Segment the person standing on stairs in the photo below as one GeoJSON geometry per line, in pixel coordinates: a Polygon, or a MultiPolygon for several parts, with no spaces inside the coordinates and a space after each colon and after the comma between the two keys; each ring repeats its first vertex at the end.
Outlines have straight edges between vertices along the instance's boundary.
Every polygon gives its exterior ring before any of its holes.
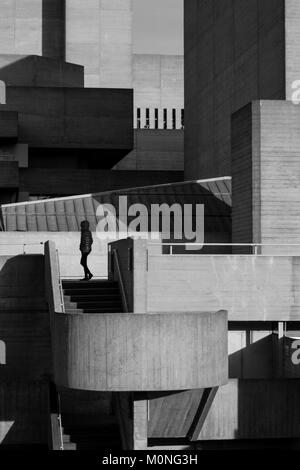
{"type": "Polygon", "coordinates": [[[84,270],[84,275],[85,275],[84,279],[81,280],[83,281],[88,281],[92,279],[93,275],[90,271],[87,265],[87,259],[89,254],[91,253],[92,249],[93,240],[91,231],[89,229],[89,221],[85,220],[81,222],[81,238],[80,245],[79,249],[80,249],[82,255],[80,264],[81,264],[84,270]]]}

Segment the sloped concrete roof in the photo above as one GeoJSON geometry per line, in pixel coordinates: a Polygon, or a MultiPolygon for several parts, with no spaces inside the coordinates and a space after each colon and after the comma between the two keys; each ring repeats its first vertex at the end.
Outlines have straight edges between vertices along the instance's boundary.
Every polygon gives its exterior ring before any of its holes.
{"type": "Polygon", "coordinates": [[[95,231],[97,223],[96,211],[100,204],[112,204],[115,208],[118,215],[119,196],[128,196],[128,205],[142,203],[148,207],[152,204],[159,204],[166,203],[170,205],[175,203],[184,204],[205,204],[205,217],[214,219],[214,227],[218,230],[222,230],[224,223],[230,216],[231,210],[231,177],[223,178],[186,182],[134,188],[122,190],[68,197],[21,203],[2,205],[0,223],[4,231],[32,231],[71,232],[80,230],[80,223],[84,218],[90,222],[91,230],[95,231]]]}

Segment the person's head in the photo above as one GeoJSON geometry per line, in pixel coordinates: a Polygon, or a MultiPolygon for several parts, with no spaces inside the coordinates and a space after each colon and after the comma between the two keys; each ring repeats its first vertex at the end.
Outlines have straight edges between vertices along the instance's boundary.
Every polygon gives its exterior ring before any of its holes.
{"type": "Polygon", "coordinates": [[[82,231],[87,230],[89,230],[89,222],[86,220],[85,220],[81,222],[81,229],[82,231]]]}

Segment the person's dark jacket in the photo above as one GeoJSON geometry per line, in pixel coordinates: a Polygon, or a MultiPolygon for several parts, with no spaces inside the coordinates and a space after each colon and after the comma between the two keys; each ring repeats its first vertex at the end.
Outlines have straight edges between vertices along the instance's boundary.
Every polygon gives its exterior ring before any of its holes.
{"type": "Polygon", "coordinates": [[[82,231],[81,232],[80,251],[83,253],[90,253],[92,247],[93,241],[92,235],[90,230],[84,230],[82,231]]]}

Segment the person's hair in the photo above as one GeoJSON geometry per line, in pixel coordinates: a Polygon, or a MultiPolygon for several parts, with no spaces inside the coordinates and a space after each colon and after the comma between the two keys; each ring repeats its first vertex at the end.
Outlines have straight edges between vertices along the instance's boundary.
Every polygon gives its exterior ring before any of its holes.
{"type": "Polygon", "coordinates": [[[89,222],[87,220],[83,220],[85,221],[82,221],[80,225],[81,225],[81,229],[84,230],[88,230],[89,228],[89,222]]]}

